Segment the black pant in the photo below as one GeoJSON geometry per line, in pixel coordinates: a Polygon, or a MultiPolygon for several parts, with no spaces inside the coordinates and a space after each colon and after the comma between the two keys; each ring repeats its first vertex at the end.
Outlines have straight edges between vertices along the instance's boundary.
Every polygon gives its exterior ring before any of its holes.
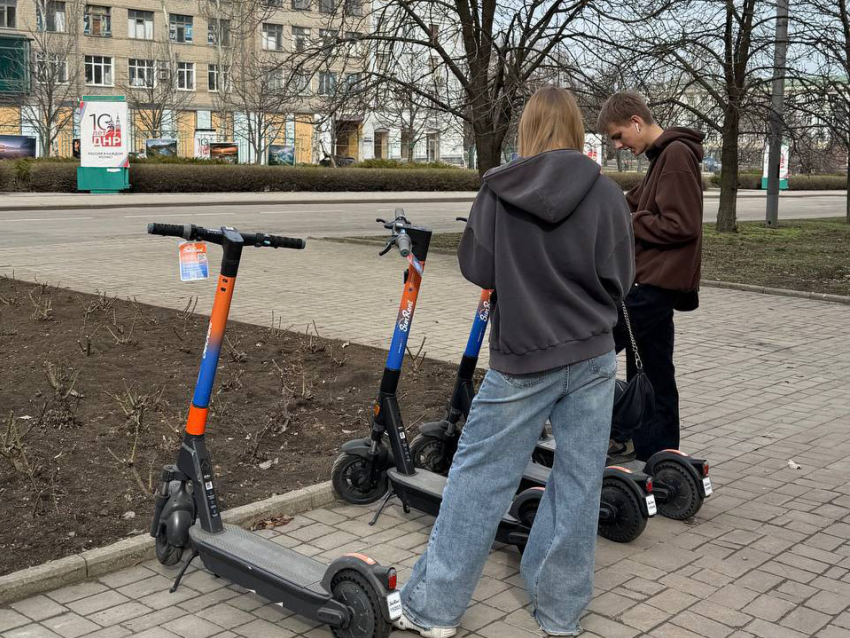
{"type": "MultiPolygon", "coordinates": [[[[632,328],[644,369],[654,389],[655,401],[655,416],[631,433],[620,431],[611,434],[615,439],[622,441],[632,437],[638,459],[646,460],[655,452],[668,448],[679,449],[679,400],[673,360],[674,342],[674,330],[673,313],[680,293],[649,285],[636,284],[631,289],[625,300],[632,328]]],[[[618,323],[614,331],[616,349],[618,353],[627,347],[627,378],[631,379],[637,370],[630,343],[621,308],[618,323]]]]}

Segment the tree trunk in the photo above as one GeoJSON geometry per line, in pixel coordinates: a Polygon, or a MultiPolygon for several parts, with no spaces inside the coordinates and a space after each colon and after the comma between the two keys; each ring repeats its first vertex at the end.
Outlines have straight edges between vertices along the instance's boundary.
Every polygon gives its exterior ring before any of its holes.
{"type": "Polygon", "coordinates": [[[716,231],[721,232],[737,232],[736,206],[737,200],[739,167],[738,153],[739,118],[735,109],[729,109],[725,115],[722,136],[722,148],[721,153],[722,169],[720,181],[720,188],[719,209],[716,224],[716,231]]]}
{"type": "Polygon", "coordinates": [[[850,148],[848,148],[847,169],[847,180],[846,187],[847,185],[846,202],[846,219],[847,223],[850,223],[850,148]]]}

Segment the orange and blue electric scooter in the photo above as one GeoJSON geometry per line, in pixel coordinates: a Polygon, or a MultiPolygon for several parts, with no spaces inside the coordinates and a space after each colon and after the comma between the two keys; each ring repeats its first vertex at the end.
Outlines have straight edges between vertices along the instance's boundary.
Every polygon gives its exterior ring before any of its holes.
{"type": "Polygon", "coordinates": [[[336,638],[387,638],[393,621],[401,615],[400,593],[396,591],[396,571],[360,554],[346,554],[327,565],[238,527],[223,524],[214,485],[213,464],[205,445],[205,431],[211,395],[243,246],[304,249],[304,240],[258,233],[241,233],[232,228],[207,229],[193,225],[149,224],[148,233],[220,244],[223,249],[223,258],[199,374],[189,412],[184,439],[175,464],[164,466],[150,533],[154,537],[157,557],[163,565],[177,565],[186,549],[191,550],[191,556],[184,564],[170,591],[175,591],[191,561],[199,555],[208,570],[303,616],[329,625],[336,638]]]}

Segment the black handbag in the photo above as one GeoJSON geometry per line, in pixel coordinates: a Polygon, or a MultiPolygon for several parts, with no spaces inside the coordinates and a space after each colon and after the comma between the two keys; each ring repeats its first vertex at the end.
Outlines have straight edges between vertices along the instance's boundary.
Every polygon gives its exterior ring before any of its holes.
{"type": "Polygon", "coordinates": [[[654,391],[648,377],[644,371],[643,366],[631,326],[628,312],[624,302],[621,302],[624,320],[629,335],[630,347],[635,361],[636,373],[629,381],[616,380],[614,404],[612,415],[612,439],[614,433],[622,433],[624,439],[631,438],[631,433],[652,418],[655,412],[655,404],[654,391]]]}

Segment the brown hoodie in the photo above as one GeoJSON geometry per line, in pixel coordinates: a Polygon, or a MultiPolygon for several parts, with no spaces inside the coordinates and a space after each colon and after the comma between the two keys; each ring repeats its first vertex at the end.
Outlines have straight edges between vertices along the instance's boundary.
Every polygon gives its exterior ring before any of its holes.
{"type": "Polygon", "coordinates": [[[703,209],[702,180],[700,166],[703,156],[702,142],[704,134],[687,128],[673,127],[665,130],[646,151],[650,166],[641,184],[627,193],[627,200],[633,215],[633,226],[636,243],[636,282],[678,291],[696,291],[700,280],[703,209]]]}

